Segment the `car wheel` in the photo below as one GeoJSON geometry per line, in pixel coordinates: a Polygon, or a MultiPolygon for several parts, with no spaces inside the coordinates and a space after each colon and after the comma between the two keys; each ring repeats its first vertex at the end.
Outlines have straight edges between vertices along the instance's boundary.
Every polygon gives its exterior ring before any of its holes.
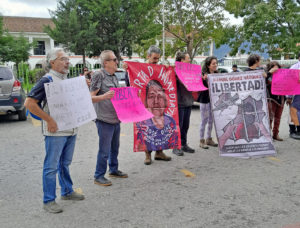
{"type": "Polygon", "coordinates": [[[22,110],[18,111],[18,115],[19,121],[26,121],[27,119],[26,113],[26,109],[25,106],[22,110]]]}

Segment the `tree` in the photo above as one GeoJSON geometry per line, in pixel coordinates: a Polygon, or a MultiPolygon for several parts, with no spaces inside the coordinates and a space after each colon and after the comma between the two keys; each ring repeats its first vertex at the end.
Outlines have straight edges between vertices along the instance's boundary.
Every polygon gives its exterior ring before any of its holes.
{"type": "MultiPolygon", "coordinates": [[[[173,49],[173,55],[178,50],[186,50],[192,59],[198,54],[204,51],[210,43],[207,43],[211,40],[218,44],[222,37],[226,28],[223,24],[226,24],[226,20],[224,16],[224,1],[214,0],[165,0],[165,30],[174,36],[173,49]]],[[[162,25],[162,11],[163,7],[160,7],[158,20],[162,25]]]]}
{"type": "Polygon", "coordinates": [[[29,43],[28,39],[26,38],[22,35],[18,37],[14,37],[9,34],[8,32],[3,29],[3,22],[1,16],[0,19],[0,59],[2,62],[6,62],[11,61],[16,63],[17,67],[19,63],[23,61],[27,61],[29,59],[30,53],[29,54],[30,49],[34,46],[34,43],[29,43]]]}
{"type": "Polygon", "coordinates": [[[76,53],[83,51],[90,56],[98,56],[102,50],[109,49],[114,51],[118,59],[121,60],[121,54],[132,56],[132,47],[134,43],[138,43],[142,40],[157,35],[157,26],[153,22],[154,19],[153,8],[159,4],[160,0],[60,0],[58,4],[57,10],[52,12],[52,18],[56,27],[52,29],[48,27],[46,30],[55,40],[67,46],[72,51],[76,53]]]}
{"type": "Polygon", "coordinates": [[[96,27],[99,22],[93,22],[91,12],[87,10],[84,6],[83,1],[73,0],[59,0],[57,6],[57,11],[50,11],[50,14],[55,25],[55,27],[46,26],[45,30],[49,35],[52,38],[59,43],[63,44],[66,47],[71,51],[75,53],[83,56],[83,65],[86,66],[85,59],[85,55],[92,55],[93,53],[90,45],[94,42],[99,42],[100,40],[96,35],[96,27]]]}
{"type": "Polygon", "coordinates": [[[233,54],[240,50],[244,51],[243,43],[247,40],[250,44],[250,51],[268,52],[271,56],[278,54],[282,55],[294,53],[298,53],[300,49],[297,45],[300,41],[299,39],[300,35],[300,0],[283,0],[279,1],[275,0],[227,0],[226,5],[226,9],[237,17],[243,17],[243,26],[238,26],[231,32],[227,38],[232,48],[232,54],[233,54]]]}

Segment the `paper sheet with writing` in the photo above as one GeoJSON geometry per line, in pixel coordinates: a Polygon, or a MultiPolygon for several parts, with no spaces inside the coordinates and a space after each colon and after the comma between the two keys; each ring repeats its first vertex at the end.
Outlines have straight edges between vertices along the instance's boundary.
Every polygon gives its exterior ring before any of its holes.
{"type": "Polygon", "coordinates": [[[180,80],[184,85],[188,91],[203,91],[208,89],[203,84],[202,78],[201,75],[201,66],[199,65],[186,63],[182,62],[177,62],[176,60],[175,70],[177,75],[180,80]]]}
{"type": "Polygon", "coordinates": [[[93,106],[90,93],[87,86],[86,81],[84,77],[78,77],[70,79],[64,80],[58,82],[44,83],[50,115],[56,122],[58,126],[58,130],[61,131],[78,127],[92,120],[96,119],[96,113],[93,106]]]}
{"type": "Polygon", "coordinates": [[[153,114],[148,111],[138,96],[138,90],[137,88],[129,87],[123,87],[119,88],[112,88],[110,89],[115,91],[115,95],[114,96],[111,100],[120,121],[123,122],[137,122],[149,119],[153,117],[153,114]]]}
{"type": "Polygon", "coordinates": [[[300,77],[300,70],[294,69],[279,69],[273,74],[271,90],[272,94],[277,95],[299,95],[300,93],[300,85],[299,81],[300,77]]]}

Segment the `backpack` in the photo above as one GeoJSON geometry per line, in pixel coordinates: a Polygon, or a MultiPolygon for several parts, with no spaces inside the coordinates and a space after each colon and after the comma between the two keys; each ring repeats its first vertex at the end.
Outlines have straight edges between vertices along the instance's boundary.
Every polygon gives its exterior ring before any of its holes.
{"type": "MultiPolygon", "coordinates": [[[[37,116],[32,113],[27,109],[26,116],[28,116],[30,114],[31,117],[37,120],[41,120],[39,121],[43,120],[41,118],[37,116]]],[[[38,103],[38,106],[43,110],[46,104],[47,104],[47,100],[46,99],[38,103]],[[40,103],[44,102],[43,103],[43,104],[40,103]]],[[[50,82],[53,82],[53,80],[51,76],[49,75],[45,75],[47,76],[43,76],[48,78],[50,82]]]]}

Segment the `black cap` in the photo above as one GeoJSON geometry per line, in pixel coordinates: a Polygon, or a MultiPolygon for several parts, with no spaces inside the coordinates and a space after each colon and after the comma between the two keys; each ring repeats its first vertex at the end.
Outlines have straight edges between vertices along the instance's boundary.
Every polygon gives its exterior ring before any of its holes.
{"type": "Polygon", "coordinates": [[[238,65],[234,64],[231,66],[237,68],[237,66],[238,65]]]}

